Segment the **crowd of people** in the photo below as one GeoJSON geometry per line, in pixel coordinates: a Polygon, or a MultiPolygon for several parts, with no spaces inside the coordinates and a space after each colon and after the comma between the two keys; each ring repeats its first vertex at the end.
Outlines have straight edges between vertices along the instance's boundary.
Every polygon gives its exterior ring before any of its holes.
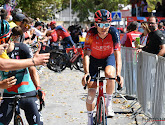
{"type": "MultiPolygon", "coordinates": [[[[149,12],[148,11],[149,6],[147,2],[147,0],[130,0],[130,4],[132,5],[132,16],[137,16],[146,17],[150,16],[149,12]]],[[[155,8],[156,12],[155,11],[155,16],[159,17],[163,17],[163,9],[162,4],[158,1],[156,4],[155,8]]]]}

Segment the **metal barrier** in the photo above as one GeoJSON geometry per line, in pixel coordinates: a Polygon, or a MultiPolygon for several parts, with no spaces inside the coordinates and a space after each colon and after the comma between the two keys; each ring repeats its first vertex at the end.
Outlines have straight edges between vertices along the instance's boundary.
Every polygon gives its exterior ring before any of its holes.
{"type": "Polygon", "coordinates": [[[122,47],[121,49],[122,57],[122,61],[123,65],[122,69],[122,73],[121,73],[125,80],[124,79],[126,90],[126,94],[131,95],[135,95],[141,106],[145,115],[149,117],[149,120],[154,121],[155,121],[156,124],[160,125],[164,125],[165,123],[165,107],[164,109],[165,103],[165,58],[163,57],[158,57],[157,55],[148,53],[146,52],[142,52],[137,55],[136,51],[137,50],[132,48],[122,47]]]}
{"type": "Polygon", "coordinates": [[[124,86],[126,89],[126,94],[132,96],[138,95],[136,93],[137,87],[136,89],[137,83],[137,58],[136,49],[135,49],[128,47],[123,47],[121,48],[122,64],[122,69],[121,73],[124,79],[124,86]]]}

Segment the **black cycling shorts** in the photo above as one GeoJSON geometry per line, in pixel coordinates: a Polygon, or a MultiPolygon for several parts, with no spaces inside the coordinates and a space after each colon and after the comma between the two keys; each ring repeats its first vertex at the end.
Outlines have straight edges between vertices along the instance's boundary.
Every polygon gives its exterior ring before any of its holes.
{"type": "MultiPolygon", "coordinates": [[[[114,67],[115,67],[115,58],[114,53],[112,54],[106,58],[104,59],[97,59],[91,56],[90,55],[90,59],[89,72],[91,77],[96,77],[98,73],[98,67],[102,67],[102,69],[105,69],[106,66],[110,65],[114,67]]],[[[92,79],[91,81],[93,81],[92,79]]]]}
{"type": "MultiPolygon", "coordinates": [[[[29,125],[33,125],[35,124],[39,125],[43,125],[42,116],[41,117],[41,112],[38,111],[38,104],[36,103],[37,99],[37,97],[31,97],[29,98],[24,98],[19,101],[19,104],[20,108],[24,110],[25,114],[27,120],[29,125]]],[[[0,107],[0,125],[2,124],[3,125],[8,125],[12,119],[13,115],[13,99],[2,99],[0,107]]],[[[31,91],[33,92],[30,92],[22,94],[20,95],[27,96],[31,96],[36,95],[36,91],[31,91]]],[[[9,97],[14,95],[12,94],[8,94],[4,93],[3,96],[5,97],[9,97]]]]}

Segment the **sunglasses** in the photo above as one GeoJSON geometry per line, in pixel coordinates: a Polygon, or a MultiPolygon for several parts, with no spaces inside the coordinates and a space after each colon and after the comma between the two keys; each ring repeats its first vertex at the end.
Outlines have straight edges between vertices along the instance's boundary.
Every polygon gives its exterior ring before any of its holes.
{"type": "Polygon", "coordinates": [[[106,28],[110,27],[110,23],[97,23],[97,26],[101,28],[105,27],[106,28]]]}

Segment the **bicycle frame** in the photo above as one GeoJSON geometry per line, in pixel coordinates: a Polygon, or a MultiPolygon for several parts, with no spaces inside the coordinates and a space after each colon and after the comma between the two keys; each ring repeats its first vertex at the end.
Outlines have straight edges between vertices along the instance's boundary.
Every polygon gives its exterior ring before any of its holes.
{"type": "Polygon", "coordinates": [[[72,63],[81,55],[82,59],[84,57],[83,50],[82,48],[75,48],[71,47],[73,48],[66,48],[66,53],[69,53],[69,51],[73,50],[74,53],[70,60],[71,64],[72,63]]]}

